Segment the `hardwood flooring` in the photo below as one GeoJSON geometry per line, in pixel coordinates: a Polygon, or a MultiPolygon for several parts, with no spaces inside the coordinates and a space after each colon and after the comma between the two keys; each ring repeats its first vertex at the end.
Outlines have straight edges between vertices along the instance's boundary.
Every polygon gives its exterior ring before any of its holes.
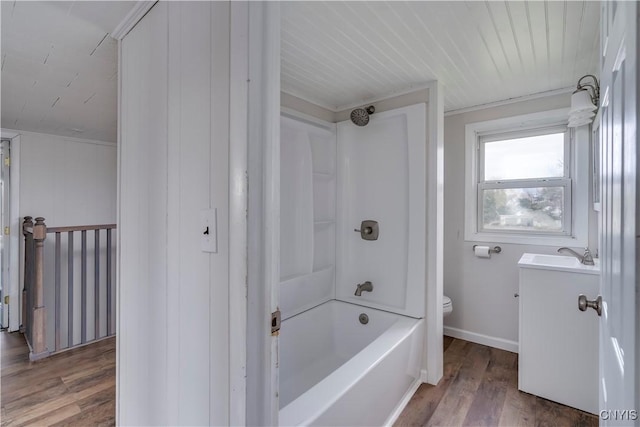
{"type": "Polygon", "coordinates": [[[596,416],[526,393],[519,391],[517,385],[517,354],[449,337],[444,337],[444,377],[437,386],[422,384],[417,391],[396,422],[396,426],[556,426],[598,426],[598,420],[596,416]]]}
{"type": "MultiPolygon", "coordinates": [[[[456,339],[444,337],[444,376],[438,386],[422,384],[397,421],[398,426],[598,426],[598,417],[517,390],[517,355],[512,353],[456,339]]],[[[1,426],[33,425],[38,426],[110,426],[115,424],[115,337],[80,348],[68,351],[34,363],[28,362],[28,350],[22,334],[17,333],[0,333],[1,363],[1,426]]]]}
{"type": "Polygon", "coordinates": [[[2,332],[0,336],[1,362],[1,377],[0,381],[1,395],[1,426],[115,426],[115,337],[107,339],[79,348],[67,351],[37,362],[28,362],[28,348],[22,334],[2,332]]]}

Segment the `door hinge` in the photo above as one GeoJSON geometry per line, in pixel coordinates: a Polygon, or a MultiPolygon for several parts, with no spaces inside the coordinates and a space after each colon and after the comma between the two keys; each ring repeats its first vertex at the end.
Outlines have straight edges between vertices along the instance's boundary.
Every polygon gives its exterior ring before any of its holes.
{"type": "Polygon", "coordinates": [[[4,227],[4,234],[6,235],[10,235],[10,227],[4,227]]]}
{"type": "Polygon", "coordinates": [[[10,298],[8,295],[4,297],[4,304],[8,305],[10,300],[10,298]]]}
{"type": "Polygon", "coordinates": [[[12,164],[11,163],[10,157],[6,157],[4,160],[4,165],[8,167],[12,164]]]}
{"type": "Polygon", "coordinates": [[[271,314],[271,331],[272,335],[278,335],[281,325],[281,314],[280,310],[277,310],[271,314]]]}

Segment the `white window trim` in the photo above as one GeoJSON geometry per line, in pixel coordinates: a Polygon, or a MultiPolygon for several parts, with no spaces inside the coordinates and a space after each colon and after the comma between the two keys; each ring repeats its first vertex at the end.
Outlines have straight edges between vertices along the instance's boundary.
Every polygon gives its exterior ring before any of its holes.
{"type": "Polygon", "coordinates": [[[589,183],[589,125],[576,128],[570,145],[571,155],[570,173],[571,181],[571,202],[570,235],[560,235],[527,233],[478,231],[478,178],[479,136],[483,134],[516,131],[525,131],[532,128],[566,125],[569,108],[559,109],[469,124],[465,126],[465,241],[557,246],[587,246],[588,241],[589,183]]]}

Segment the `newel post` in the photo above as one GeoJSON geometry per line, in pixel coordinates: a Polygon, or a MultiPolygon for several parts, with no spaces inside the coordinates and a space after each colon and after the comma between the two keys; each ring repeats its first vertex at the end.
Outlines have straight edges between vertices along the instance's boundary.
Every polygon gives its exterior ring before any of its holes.
{"type": "Polygon", "coordinates": [[[37,217],[33,230],[33,237],[35,245],[34,255],[33,284],[33,313],[32,336],[32,351],[29,357],[31,361],[47,357],[49,354],[46,344],[46,335],[45,331],[46,325],[46,309],[44,305],[44,291],[43,287],[44,265],[44,241],[46,237],[46,226],[43,217],[37,217]]]}
{"type": "Polygon", "coordinates": [[[22,232],[25,240],[25,251],[24,270],[22,296],[22,312],[20,330],[21,333],[25,333],[27,328],[29,327],[28,298],[28,289],[31,285],[29,274],[31,260],[29,258],[29,236],[33,225],[32,216],[25,216],[22,226],[22,232]]]}

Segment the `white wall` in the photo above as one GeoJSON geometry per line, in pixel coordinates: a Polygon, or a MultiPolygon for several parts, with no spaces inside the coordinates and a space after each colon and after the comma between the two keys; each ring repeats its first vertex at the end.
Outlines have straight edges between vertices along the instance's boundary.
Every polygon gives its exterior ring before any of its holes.
{"type": "Polygon", "coordinates": [[[102,224],[115,223],[116,216],[117,148],[115,143],[104,142],[21,131],[20,142],[20,216],[43,216],[48,227],[60,226],[102,224]]]}
{"type": "Polygon", "coordinates": [[[119,189],[119,288],[117,406],[117,420],[120,425],[229,425],[230,351],[229,215],[230,113],[230,4],[225,2],[158,2],[121,41],[121,143],[119,189]],[[217,207],[217,253],[203,252],[200,241],[205,229],[200,212],[217,207]]]}
{"type": "MultiPolygon", "coordinates": [[[[496,243],[502,247],[502,253],[492,255],[491,259],[479,259],[473,254],[472,247],[476,242],[464,242],[464,216],[465,202],[464,198],[465,158],[465,124],[566,107],[570,106],[570,94],[563,94],[468,112],[445,117],[444,126],[445,150],[444,243],[444,293],[453,300],[453,313],[445,319],[445,334],[517,351],[518,331],[518,299],[513,296],[518,290],[518,271],[517,262],[524,252],[555,254],[557,246],[538,246],[496,243]]],[[[597,247],[597,229],[594,212],[590,212],[589,245],[594,251],[597,247]]]]}

